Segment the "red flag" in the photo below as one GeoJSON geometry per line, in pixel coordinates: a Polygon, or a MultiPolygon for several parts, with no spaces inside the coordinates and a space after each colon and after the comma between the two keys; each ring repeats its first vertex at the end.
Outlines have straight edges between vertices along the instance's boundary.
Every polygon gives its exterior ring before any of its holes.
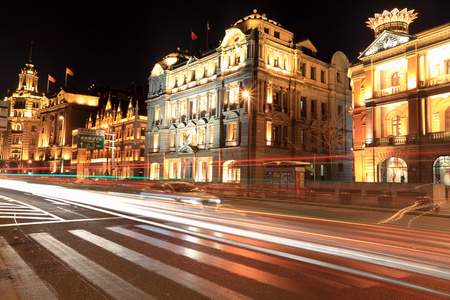
{"type": "Polygon", "coordinates": [[[196,34],[192,31],[191,32],[191,38],[192,40],[196,40],[198,38],[196,34]]]}
{"type": "Polygon", "coordinates": [[[209,22],[207,22],[207,29],[209,32],[210,29],[209,22]]]}
{"type": "Polygon", "coordinates": [[[50,81],[54,83],[56,82],[54,78],[52,76],[48,75],[48,81],[50,81]]]}
{"type": "Polygon", "coordinates": [[[74,73],[68,68],[66,68],[66,74],[73,76],[74,76],[74,73]]]}

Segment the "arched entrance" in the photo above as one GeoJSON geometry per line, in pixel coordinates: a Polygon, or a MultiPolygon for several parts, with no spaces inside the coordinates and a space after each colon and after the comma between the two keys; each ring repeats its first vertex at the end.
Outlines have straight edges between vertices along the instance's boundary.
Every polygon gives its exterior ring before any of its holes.
{"type": "Polygon", "coordinates": [[[441,183],[447,186],[450,186],[450,156],[439,156],[433,163],[433,182],[436,183],[441,183]]]}
{"type": "Polygon", "coordinates": [[[407,165],[404,160],[398,157],[391,157],[380,163],[378,176],[379,182],[403,183],[409,182],[408,181],[407,165]]]}

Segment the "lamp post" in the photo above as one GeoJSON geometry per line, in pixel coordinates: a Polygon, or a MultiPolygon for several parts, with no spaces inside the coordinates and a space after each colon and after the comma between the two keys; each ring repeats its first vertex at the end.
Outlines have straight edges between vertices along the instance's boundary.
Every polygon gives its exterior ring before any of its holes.
{"type": "Polygon", "coordinates": [[[62,120],[62,125],[60,137],[61,139],[61,174],[63,174],[64,170],[64,166],[63,149],[65,140],[64,137],[65,136],[64,131],[65,120],[64,116],[60,116],[59,119],[62,120]]]}
{"type": "MultiPolygon", "coordinates": [[[[248,151],[247,149],[248,154],[247,173],[247,179],[250,179],[251,165],[250,167],[251,151],[251,139],[253,126],[251,126],[252,119],[252,115],[250,103],[250,94],[248,90],[244,90],[242,95],[247,101],[248,121],[247,127],[248,131],[248,142],[247,140],[248,146],[248,151]]],[[[247,190],[249,186],[249,180],[247,180],[247,190]]]]}
{"type": "Polygon", "coordinates": [[[19,144],[21,144],[21,148],[20,163],[20,173],[22,170],[23,166],[23,162],[22,158],[23,154],[23,142],[21,141],[19,141],[19,144]]]}

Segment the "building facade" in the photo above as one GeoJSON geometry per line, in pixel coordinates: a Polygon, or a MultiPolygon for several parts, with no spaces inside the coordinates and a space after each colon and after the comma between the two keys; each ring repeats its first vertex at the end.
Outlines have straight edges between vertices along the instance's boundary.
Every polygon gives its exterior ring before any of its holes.
{"type": "Polygon", "coordinates": [[[18,88],[13,92],[11,96],[5,99],[8,103],[9,108],[5,131],[1,132],[2,136],[1,152],[2,168],[18,173],[26,172],[25,168],[28,166],[28,162],[34,158],[37,148],[38,135],[39,135],[38,129],[40,124],[39,110],[44,94],[38,91],[38,76],[30,57],[30,59],[21,71],[19,75],[19,79],[18,88]]]}
{"type": "Polygon", "coordinates": [[[139,106],[137,101],[133,107],[131,98],[127,109],[124,113],[119,102],[117,106],[112,105],[111,99],[110,95],[104,109],[99,109],[95,119],[89,117],[84,128],[103,131],[105,132],[105,147],[102,149],[86,149],[77,147],[78,130],[73,130],[72,151],[72,160],[71,162],[73,173],[80,177],[105,176],[117,179],[144,177],[145,165],[145,134],[147,126],[147,116],[139,115],[139,106]]]}
{"type": "Polygon", "coordinates": [[[450,23],[416,34],[409,34],[409,25],[418,15],[413,11],[393,9],[376,15],[367,22],[369,27],[375,30],[375,40],[359,57],[360,63],[350,67],[349,74],[353,91],[354,157],[355,180],[363,182],[430,182],[450,184],[449,174],[450,158],[450,102],[447,98],[450,94],[450,23]]]}
{"type": "Polygon", "coordinates": [[[44,96],[42,100],[42,105],[39,111],[40,119],[36,155],[30,158],[34,173],[50,173],[71,174],[70,168],[71,158],[71,154],[72,130],[84,127],[88,118],[97,111],[98,105],[99,97],[71,91],[62,88],[56,96],[44,96]]]}
{"type": "Polygon", "coordinates": [[[294,35],[277,22],[255,12],[238,21],[226,31],[220,46],[215,49],[194,55],[179,50],[167,56],[155,65],[149,78],[149,91],[147,103],[148,119],[146,142],[147,176],[151,179],[186,179],[202,182],[247,183],[269,184],[275,188],[290,188],[303,179],[296,166],[307,161],[306,177],[327,179],[351,173],[351,160],[344,156],[334,160],[329,159],[330,154],[351,154],[351,118],[347,113],[351,104],[351,93],[346,75],[349,65],[347,57],[341,52],[336,52],[329,63],[316,58],[317,50],[309,40],[293,43],[294,35]],[[335,142],[329,147],[324,140],[327,130],[323,130],[326,125],[336,129],[335,142]],[[310,175],[310,171],[316,171],[315,175],[310,175]]]}

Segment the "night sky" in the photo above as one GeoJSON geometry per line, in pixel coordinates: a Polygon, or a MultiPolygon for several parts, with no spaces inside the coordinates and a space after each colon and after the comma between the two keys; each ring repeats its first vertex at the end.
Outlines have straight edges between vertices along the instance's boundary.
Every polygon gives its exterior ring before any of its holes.
{"type": "Polygon", "coordinates": [[[210,23],[209,44],[218,43],[224,36],[225,30],[238,20],[253,13],[253,9],[284,26],[288,30],[294,32],[294,42],[309,38],[318,49],[320,58],[328,57],[336,51],[343,51],[352,63],[356,63],[358,54],[367,48],[374,39],[373,31],[366,26],[367,19],[386,10],[409,8],[418,12],[418,18],[410,25],[410,33],[414,34],[450,22],[450,0],[393,1],[333,1],[332,5],[324,1],[213,1],[169,1],[133,0],[116,2],[110,1],[27,1],[7,0],[1,4],[0,35],[2,39],[0,51],[0,98],[6,97],[7,90],[16,90],[18,83],[18,74],[28,60],[30,53],[30,42],[33,41],[32,60],[38,73],[40,91],[46,91],[48,73],[56,79],[56,83],[50,83],[50,90],[57,92],[64,85],[65,67],[71,69],[75,76],[68,78],[68,85],[86,92],[91,84],[124,90],[133,82],[146,82],[154,64],[178,47],[187,50],[190,46],[190,29],[194,31],[198,39],[192,43],[192,52],[206,49],[206,22],[210,23]]]}

